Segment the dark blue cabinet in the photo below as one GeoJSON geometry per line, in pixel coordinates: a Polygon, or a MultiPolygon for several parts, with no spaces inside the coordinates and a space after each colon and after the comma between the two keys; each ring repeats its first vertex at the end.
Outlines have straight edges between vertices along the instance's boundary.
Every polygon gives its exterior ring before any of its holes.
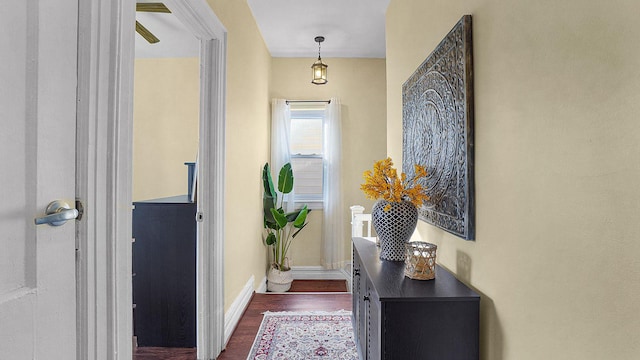
{"type": "Polygon", "coordinates": [[[479,360],[479,310],[480,296],[455,278],[450,272],[438,266],[435,280],[412,280],[404,276],[404,263],[383,260],[379,260],[379,250],[373,242],[360,238],[353,238],[353,302],[354,330],[362,359],[435,360],[451,359],[460,360],[479,360]]]}
{"type": "Polygon", "coordinates": [[[192,348],[196,346],[196,204],[188,201],[187,195],[174,197],[134,202],[133,219],[133,271],[134,331],[139,347],[173,347],[192,348]]]}

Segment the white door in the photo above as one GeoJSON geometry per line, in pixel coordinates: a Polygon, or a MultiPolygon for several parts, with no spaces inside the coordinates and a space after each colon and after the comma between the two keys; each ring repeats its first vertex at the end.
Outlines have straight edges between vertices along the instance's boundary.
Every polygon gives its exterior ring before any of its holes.
{"type": "Polygon", "coordinates": [[[39,1],[35,0],[14,1],[2,0],[0,15],[0,157],[0,198],[2,202],[0,213],[0,360],[40,359],[76,359],[75,221],[71,220],[62,226],[34,225],[34,217],[45,216],[45,209],[52,200],[64,199],[74,208],[75,194],[76,91],[77,77],[77,18],[78,0],[39,1]]]}

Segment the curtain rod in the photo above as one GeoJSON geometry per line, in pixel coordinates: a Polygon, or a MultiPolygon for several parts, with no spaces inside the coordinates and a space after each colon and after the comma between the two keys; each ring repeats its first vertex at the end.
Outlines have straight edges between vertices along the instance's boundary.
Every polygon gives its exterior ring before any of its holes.
{"type": "Polygon", "coordinates": [[[325,103],[330,104],[331,102],[331,100],[286,100],[286,104],[293,103],[325,103]]]}

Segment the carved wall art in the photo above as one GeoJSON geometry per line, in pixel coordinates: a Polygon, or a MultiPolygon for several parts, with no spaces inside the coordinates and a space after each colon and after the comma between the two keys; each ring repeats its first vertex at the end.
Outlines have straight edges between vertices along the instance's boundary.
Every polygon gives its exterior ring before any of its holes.
{"type": "Polygon", "coordinates": [[[473,240],[475,236],[473,145],[473,79],[471,15],[465,15],[403,85],[403,171],[411,178],[414,173],[413,164],[423,165],[427,169],[428,177],[420,181],[431,199],[418,210],[420,219],[468,240],[473,240]]]}

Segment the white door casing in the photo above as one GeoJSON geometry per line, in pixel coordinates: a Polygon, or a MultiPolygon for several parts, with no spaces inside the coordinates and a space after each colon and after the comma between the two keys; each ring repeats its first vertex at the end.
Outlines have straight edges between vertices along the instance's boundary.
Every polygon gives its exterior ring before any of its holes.
{"type": "Polygon", "coordinates": [[[75,150],[77,63],[77,0],[62,0],[54,2],[28,0],[5,4],[1,13],[0,52],[3,60],[0,69],[0,117],[1,121],[0,146],[2,170],[0,174],[0,197],[5,201],[0,212],[0,259],[0,358],[13,360],[54,358],[74,359],[76,348],[75,246],[75,219],[60,226],[34,225],[34,217],[43,215],[49,202],[60,198],[75,206],[75,150]]]}
{"type": "Polygon", "coordinates": [[[133,60],[126,56],[134,52],[135,0],[77,0],[79,15],[78,47],[77,144],[77,179],[76,196],[84,202],[85,214],[77,226],[78,259],[77,276],[77,335],[76,359],[81,360],[130,360],[132,355],[131,231],[131,143],[133,104],[133,60]]]}
{"type": "Polygon", "coordinates": [[[172,10],[175,15],[200,41],[200,134],[198,168],[198,191],[197,195],[198,211],[204,215],[202,221],[197,222],[196,295],[197,317],[197,359],[215,359],[224,347],[224,272],[224,200],[225,138],[226,48],[226,30],[205,0],[188,0],[184,1],[166,0],[165,4],[172,10]]]}

